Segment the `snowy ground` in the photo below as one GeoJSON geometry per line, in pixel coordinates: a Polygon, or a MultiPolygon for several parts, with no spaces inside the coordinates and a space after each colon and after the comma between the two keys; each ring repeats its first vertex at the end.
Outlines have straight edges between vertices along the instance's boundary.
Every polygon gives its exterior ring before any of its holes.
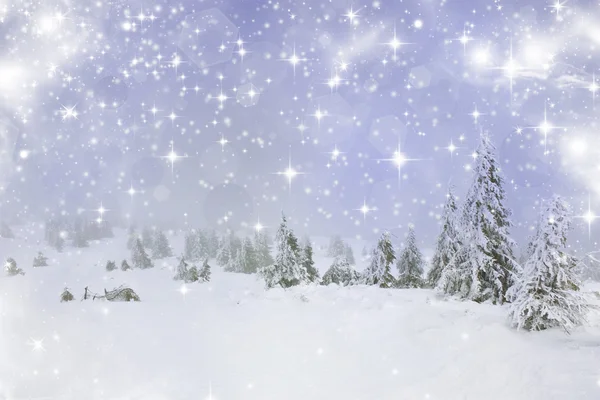
{"type": "MultiPolygon", "coordinates": [[[[589,325],[568,336],[557,330],[538,333],[515,332],[507,327],[503,307],[436,299],[430,290],[386,290],[370,287],[310,287],[265,292],[256,277],[224,273],[213,265],[213,282],[190,285],[185,296],[166,265],[158,264],[154,270],[106,273],[104,267],[107,258],[121,260],[128,255],[122,233],[112,242],[94,243],[82,253],[56,253],[45,249],[52,266],[33,269],[30,265],[35,253],[43,247],[18,240],[0,240],[0,255],[14,257],[27,275],[14,277],[0,276],[0,399],[207,399],[211,393],[214,400],[273,400],[340,399],[346,400],[479,399],[600,399],[600,318],[592,314],[589,325]],[[141,296],[142,303],[80,302],[85,286],[98,293],[128,283],[141,296]],[[65,285],[71,287],[78,301],[60,304],[58,297],[65,285]]],[[[317,260],[320,271],[327,269],[330,260],[323,258],[317,260]]],[[[177,254],[181,252],[183,237],[172,240],[177,254]]],[[[587,285],[586,290],[600,290],[600,285],[587,285]]],[[[358,259],[362,247],[354,248],[358,259]]]]}

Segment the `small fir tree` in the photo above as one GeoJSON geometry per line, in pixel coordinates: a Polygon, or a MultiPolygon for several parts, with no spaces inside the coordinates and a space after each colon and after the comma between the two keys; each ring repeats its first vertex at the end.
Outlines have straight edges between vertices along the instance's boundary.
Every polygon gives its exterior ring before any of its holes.
{"type": "Polygon", "coordinates": [[[8,258],[5,263],[5,269],[6,271],[8,276],[24,275],[25,274],[23,270],[17,266],[17,265],[16,261],[12,258],[8,258]]]}
{"type": "Polygon", "coordinates": [[[152,262],[148,256],[145,250],[141,240],[138,238],[135,243],[133,247],[131,256],[132,262],[134,268],[145,269],[152,268],[153,266],[152,262]]]}
{"type": "Polygon", "coordinates": [[[360,275],[352,268],[347,260],[344,256],[339,256],[335,258],[333,263],[323,276],[321,283],[323,285],[336,284],[342,286],[348,286],[357,283],[360,279],[360,275]]]}
{"type": "Polygon", "coordinates": [[[513,326],[517,328],[537,331],[553,327],[561,327],[568,333],[575,327],[584,323],[586,315],[590,308],[583,296],[579,292],[580,283],[578,273],[578,260],[567,252],[567,234],[571,227],[570,207],[557,195],[544,203],[538,223],[536,233],[531,242],[529,256],[518,282],[509,292],[509,297],[515,298],[509,309],[509,318],[513,326]]]}
{"type": "Polygon", "coordinates": [[[287,288],[307,282],[307,272],[301,262],[299,251],[300,251],[297,238],[292,231],[287,225],[286,217],[282,214],[282,221],[276,235],[275,241],[277,252],[274,264],[261,269],[261,275],[264,279],[267,288],[271,288],[279,285],[283,288],[287,288]]]}
{"type": "Polygon", "coordinates": [[[396,258],[390,238],[390,234],[384,231],[372,253],[371,262],[363,274],[363,282],[368,285],[378,285],[383,288],[391,288],[395,286],[395,280],[391,273],[391,266],[396,258]]]}
{"type": "Polygon", "coordinates": [[[121,264],[121,270],[123,271],[127,271],[132,269],[132,267],[128,264],[127,260],[123,260],[121,264]]]}
{"type": "Polygon", "coordinates": [[[33,263],[33,267],[43,267],[48,266],[48,261],[47,256],[46,258],[40,250],[35,258],[34,257],[33,263]]]}
{"type": "Polygon", "coordinates": [[[186,260],[182,257],[179,264],[178,265],[176,271],[176,273],[173,279],[176,280],[187,280],[188,274],[189,274],[188,265],[185,261],[186,260]]]}
{"type": "Polygon", "coordinates": [[[113,271],[117,269],[116,262],[114,261],[112,261],[108,260],[106,266],[106,270],[109,272],[113,271]]]}
{"type": "Polygon", "coordinates": [[[198,277],[201,282],[209,282],[211,277],[211,268],[209,264],[208,263],[208,259],[205,259],[203,263],[202,268],[200,269],[198,277]]]}
{"type": "Polygon", "coordinates": [[[73,301],[74,299],[74,297],[67,287],[65,287],[60,297],[60,301],[62,302],[66,302],[73,301]]]}
{"type": "Polygon", "coordinates": [[[412,226],[409,230],[405,246],[400,256],[397,261],[397,266],[399,273],[397,284],[398,288],[419,288],[423,287],[423,278],[422,278],[424,263],[422,255],[416,244],[416,239],[412,226]]]}

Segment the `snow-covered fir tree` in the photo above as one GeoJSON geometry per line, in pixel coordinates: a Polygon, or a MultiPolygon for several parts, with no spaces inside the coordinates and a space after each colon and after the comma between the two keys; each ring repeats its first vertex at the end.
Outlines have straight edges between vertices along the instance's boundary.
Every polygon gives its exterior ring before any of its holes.
{"type": "Polygon", "coordinates": [[[121,270],[123,271],[127,271],[132,269],[132,267],[128,264],[127,260],[123,260],[121,264],[121,270]]]}
{"type": "Polygon", "coordinates": [[[310,240],[307,236],[304,240],[304,243],[301,250],[301,261],[303,266],[306,271],[307,275],[307,281],[311,283],[318,283],[320,279],[319,274],[317,270],[314,265],[313,254],[313,248],[310,240]]]}
{"type": "Polygon", "coordinates": [[[494,152],[495,148],[487,134],[482,133],[474,168],[474,179],[466,197],[461,219],[459,240],[461,246],[452,264],[451,274],[456,279],[449,289],[449,294],[455,294],[479,302],[490,300],[493,304],[506,302],[506,291],[513,285],[516,274],[520,268],[513,254],[514,243],[509,234],[509,229],[512,224],[510,220],[510,211],[505,206],[503,179],[494,152]]]}
{"type": "MultiPolygon", "coordinates": [[[[427,276],[427,282],[430,287],[437,287],[444,272],[454,258],[460,247],[458,239],[458,230],[459,228],[457,224],[458,212],[456,201],[452,187],[448,192],[446,201],[441,219],[442,228],[437,240],[435,251],[431,261],[431,266],[427,276]]],[[[446,292],[446,279],[453,279],[448,273],[439,287],[439,291],[446,292]]]]}
{"type": "Polygon", "coordinates": [[[274,264],[261,268],[260,273],[265,281],[267,288],[279,286],[286,288],[307,282],[307,272],[301,262],[300,251],[297,238],[287,224],[286,216],[282,214],[282,221],[277,231],[275,239],[276,255],[274,264]]]}
{"type": "Polygon", "coordinates": [[[87,239],[85,228],[84,230],[83,224],[82,222],[76,224],[72,233],[72,245],[77,248],[84,248],[89,246],[88,237],[87,239]]]}
{"type": "Polygon", "coordinates": [[[240,273],[244,270],[243,269],[244,262],[242,254],[242,250],[241,248],[237,250],[233,256],[229,258],[229,262],[224,266],[224,271],[229,272],[240,273]]]}
{"type": "Polygon", "coordinates": [[[109,272],[113,271],[117,269],[116,262],[114,261],[112,261],[108,260],[106,266],[106,270],[109,272]]]}
{"type": "Polygon", "coordinates": [[[212,230],[206,234],[208,259],[209,258],[213,258],[217,257],[217,254],[219,246],[219,239],[217,234],[215,230],[212,230]]]}
{"type": "Polygon", "coordinates": [[[347,286],[360,282],[360,274],[355,271],[344,256],[339,256],[335,258],[333,263],[323,276],[321,283],[323,285],[336,284],[342,286],[347,286]]]}
{"type": "Polygon", "coordinates": [[[152,268],[153,266],[152,262],[146,252],[143,245],[141,240],[138,238],[135,242],[131,251],[131,256],[132,264],[134,268],[145,269],[152,268]]]}
{"type": "Polygon", "coordinates": [[[349,244],[345,244],[345,250],[344,255],[346,259],[350,265],[355,265],[355,259],[354,254],[352,248],[349,244]]]}
{"type": "Polygon", "coordinates": [[[217,250],[216,259],[217,265],[224,268],[230,263],[230,259],[232,259],[235,255],[232,250],[231,243],[231,239],[230,235],[225,234],[221,239],[219,243],[219,246],[217,250]]]}
{"type": "Polygon", "coordinates": [[[583,261],[582,275],[582,279],[587,280],[591,280],[596,282],[600,282],[600,251],[597,251],[586,254],[586,255],[583,261]]]}
{"type": "Polygon", "coordinates": [[[66,302],[73,301],[74,299],[74,297],[68,288],[65,287],[60,297],[60,301],[62,302],[66,302]]]}
{"type": "Polygon", "coordinates": [[[128,233],[127,248],[129,250],[131,250],[135,242],[135,241],[138,237],[138,235],[136,231],[134,226],[130,226],[128,229],[128,233]]]}
{"type": "Polygon", "coordinates": [[[154,259],[161,259],[171,257],[173,256],[172,250],[168,241],[167,237],[163,231],[159,230],[155,234],[152,251],[152,255],[154,259]]]}
{"type": "Polygon", "coordinates": [[[535,234],[529,247],[529,256],[517,283],[508,293],[514,299],[509,310],[509,319],[514,327],[530,330],[542,330],[552,327],[561,327],[568,333],[575,327],[584,323],[589,306],[582,295],[578,293],[580,284],[578,273],[578,260],[567,251],[567,234],[571,227],[570,210],[568,204],[558,196],[554,196],[543,204],[535,234]]]}
{"type": "Polygon", "coordinates": [[[187,232],[184,239],[184,257],[189,260],[198,260],[195,258],[198,253],[197,248],[198,243],[197,239],[196,230],[192,230],[187,232]]]}
{"type": "Polygon", "coordinates": [[[40,250],[35,258],[34,256],[33,265],[33,267],[43,267],[48,266],[48,260],[40,250]]]}
{"type": "Polygon", "coordinates": [[[254,245],[257,261],[259,268],[268,266],[273,264],[274,260],[270,252],[269,239],[268,232],[264,229],[255,232],[254,241],[254,245]]]}
{"type": "Polygon", "coordinates": [[[149,251],[152,251],[154,247],[154,233],[150,228],[146,227],[144,227],[141,234],[141,240],[143,247],[149,251]]]}
{"type": "Polygon", "coordinates": [[[397,287],[402,288],[422,288],[424,285],[423,278],[424,262],[422,254],[418,248],[416,243],[416,239],[414,229],[410,226],[405,245],[399,257],[398,257],[396,266],[399,274],[397,282],[397,287]]]}
{"type": "Polygon", "coordinates": [[[335,235],[330,238],[330,240],[328,248],[327,253],[326,253],[328,257],[332,257],[345,256],[346,254],[346,248],[344,243],[340,236],[336,235],[335,235]]]}
{"type": "Polygon", "coordinates": [[[259,266],[256,252],[251,239],[247,237],[243,239],[241,253],[242,271],[243,273],[252,274],[257,272],[259,266]]]}
{"type": "Polygon", "coordinates": [[[1,223],[0,224],[0,237],[5,238],[14,238],[14,235],[11,229],[7,223],[3,222],[1,223]]]}
{"type": "Polygon", "coordinates": [[[187,280],[189,272],[188,267],[188,265],[184,258],[182,257],[176,269],[176,273],[174,277],[172,278],[175,280],[187,280]]]}
{"type": "Polygon", "coordinates": [[[208,259],[205,259],[201,268],[198,275],[199,279],[199,281],[204,282],[209,282],[211,277],[211,268],[209,264],[208,263],[208,259]]]}
{"type": "Polygon", "coordinates": [[[377,245],[374,249],[371,258],[371,262],[362,275],[362,282],[368,285],[378,285],[383,288],[390,288],[395,286],[395,280],[391,272],[391,266],[394,262],[396,258],[390,238],[390,234],[388,232],[384,232],[378,241],[377,245]]]}
{"type": "Polygon", "coordinates": [[[17,265],[16,261],[12,258],[8,258],[5,263],[5,269],[6,271],[8,276],[25,275],[24,271],[20,268],[17,265]]]}

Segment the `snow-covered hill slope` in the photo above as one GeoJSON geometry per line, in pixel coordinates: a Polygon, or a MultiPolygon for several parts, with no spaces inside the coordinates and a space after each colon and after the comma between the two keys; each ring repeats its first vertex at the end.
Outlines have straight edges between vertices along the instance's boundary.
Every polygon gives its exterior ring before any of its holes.
{"type": "MultiPolygon", "coordinates": [[[[175,259],[159,262],[153,270],[106,273],[104,266],[108,258],[120,261],[128,255],[123,232],[112,241],[94,243],[85,251],[57,253],[19,240],[0,240],[0,255],[14,257],[27,275],[12,277],[0,275],[0,399],[115,399],[316,400],[509,399],[513,400],[600,399],[600,321],[592,314],[589,325],[568,336],[557,330],[538,333],[516,332],[505,325],[505,308],[437,298],[430,290],[386,290],[370,287],[310,287],[264,291],[262,283],[252,276],[225,273],[213,264],[213,280],[209,283],[188,285],[182,292],[181,283],[172,280],[175,259]],[[127,284],[141,296],[141,303],[117,303],[80,300],[85,286],[96,292],[127,284]],[[51,266],[34,269],[29,265],[40,248],[50,257],[51,266]],[[59,294],[69,285],[78,300],[60,304],[59,294]]],[[[171,241],[178,255],[182,250],[182,236],[171,241]]],[[[324,272],[330,260],[320,257],[319,269],[324,272]]],[[[354,249],[358,260],[361,249],[354,249]]]]}

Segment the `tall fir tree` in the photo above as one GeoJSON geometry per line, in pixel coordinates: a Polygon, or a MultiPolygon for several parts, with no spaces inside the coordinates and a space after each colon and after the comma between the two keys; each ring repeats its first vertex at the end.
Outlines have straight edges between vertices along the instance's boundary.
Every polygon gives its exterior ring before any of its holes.
{"type": "Polygon", "coordinates": [[[443,273],[451,263],[460,247],[458,231],[457,210],[456,198],[453,192],[453,188],[449,188],[446,202],[441,220],[442,229],[437,239],[436,248],[431,263],[431,267],[427,276],[427,282],[429,286],[435,288],[440,283],[440,279],[444,276],[440,288],[441,291],[446,291],[446,280],[453,278],[448,274],[443,273]]]}
{"type": "Polygon", "coordinates": [[[155,235],[153,243],[152,254],[154,259],[161,259],[173,256],[172,250],[168,241],[168,239],[164,232],[160,230],[158,230],[155,235]]]}
{"type": "Polygon", "coordinates": [[[567,234],[571,227],[570,207],[559,196],[555,196],[544,203],[537,226],[536,233],[529,246],[529,257],[519,278],[518,284],[514,285],[508,293],[514,298],[509,310],[509,318],[513,326],[519,328],[538,331],[553,327],[561,327],[568,333],[575,327],[584,323],[590,307],[582,295],[578,293],[580,284],[578,273],[578,260],[567,252],[567,234]]]}
{"type": "Polygon", "coordinates": [[[258,262],[257,254],[251,239],[246,237],[242,243],[241,255],[242,261],[242,271],[240,271],[244,273],[251,274],[256,273],[259,267],[258,262]]]}
{"type": "Polygon", "coordinates": [[[277,231],[275,239],[276,255],[274,264],[261,268],[261,276],[264,278],[267,288],[279,286],[286,288],[307,282],[307,272],[301,262],[298,241],[292,230],[288,227],[286,217],[282,213],[282,221],[277,231]]]}
{"type": "Polygon", "coordinates": [[[198,253],[197,246],[198,244],[196,232],[195,230],[190,230],[192,231],[187,232],[184,239],[184,257],[189,260],[196,261],[197,259],[195,258],[198,253]]]}
{"type": "Polygon", "coordinates": [[[336,235],[335,235],[330,238],[329,247],[328,245],[327,255],[328,257],[332,257],[345,256],[346,254],[346,248],[344,243],[340,236],[336,235]]]}
{"type": "Polygon", "coordinates": [[[128,229],[128,236],[127,245],[127,249],[130,250],[132,249],[136,239],[137,239],[138,235],[136,231],[134,226],[130,226],[128,229]]]}
{"type": "Polygon", "coordinates": [[[509,234],[509,229],[512,224],[509,218],[511,213],[505,206],[505,192],[503,186],[503,178],[494,153],[495,149],[488,135],[482,133],[474,168],[474,178],[465,200],[460,227],[460,238],[461,246],[453,263],[453,275],[457,278],[450,292],[456,292],[462,297],[478,302],[490,300],[493,304],[506,302],[506,291],[513,285],[516,274],[520,268],[513,254],[514,243],[509,234]]]}
{"type": "Polygon", "coordinates": [[[346,259],[350,265],[354,265],[356,264],[354,255],[352,247],[348,244],[346,242],[345,246],[345,250],[344,255],[346,259]]]}
{"type": "Polygon", "coordinates": [[[217,257],[217,254],[219,246],[219,239],[217,234],[215,230],[212,230],[206,235],[207,239],[207,248],[208,258],[213,258],[217,257]]]}
{"type": "Polygon", "coordinates": [[[307,281],[311,283],[319,283],[320,277],[318,271],[314,266],[313,253],[313,248],[310,239],[307,237],[305,237],[301,252],[301,261],[303,266],[306,271],[307,275],[307,281]]]}
{"type": "Polygon", "coordinates": [[[240,248],[230,257],[228,262],[224,267],[224,271],[228,272],[241,273],[243,269],[244,262],[242,254],[242,249],[240,248]]]}
{"type": "Polygon", "coordinates": [[[391,272],[391,266],[394,262],[396,258],[393,246],[390,239],[390,235],[388,232],[384,232],[380,238],[376,246],[373,251],[370,264],[364,272],[362,278],[364,284],[371,285],[378,285],[383,288],[390,288],[395,286],[395,280],[391,272]]]}
{"type": "Polygon", "coordinates": [[[254,245],[257,261],[259,268],[266,267],[273,264],[274,260],[271,254],[270,249],[268,233],[265,229],[261,229],[255,233],[254,240],[254,245]]]}
{"type": "Polygon", "coordinates": [[[234,257],[236,253],[233,253],[231,243],[231,236],[227,234],[223,236],[219,242],[219,246],[217,250],[216,259],[217,265],[225,268],[230,262],[230,259],[234,257]]]}
{"type": "Polygon", "coordinates": [[[154,235],[155,237],[153,230],[147,227],[144,227],[141,234],[141,241],[144,248],[149,251],[152,251],[154,247],[154,235]]]}
{"type": "Polygon", "coordinates": [[[142,243],[141,239],[137,238],[132,248],[131,253],[132,264],[134,268],[145,269],[152,268],[153,266],[152,262],[148,256],[146,252],[142,243]]]}
{"type": "Polygon", "coordinates": [[[420,288],[424,287],[423,276],[424,263],[422,254],[418,248],[416,242],[414,230],[411,226],[409,230],[404,248],[399,257],[396,264],[399,274],[397,282],[397,286],[400,288],[420,288]]]}

